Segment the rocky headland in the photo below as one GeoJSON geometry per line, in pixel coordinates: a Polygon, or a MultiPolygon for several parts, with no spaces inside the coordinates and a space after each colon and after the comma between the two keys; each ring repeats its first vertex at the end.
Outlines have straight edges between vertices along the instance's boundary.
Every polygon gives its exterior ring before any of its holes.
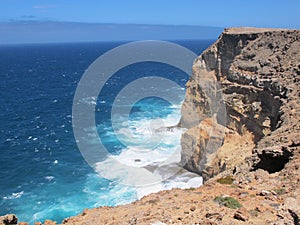
{"type": "MultiPolygon", "coordinates": [[[[182,190],[178,189],[151,194],[138,201],[122,206],[87,209],[80,215],[65,219],[61,224],[72,225],[131,224],[274,224],[300,224],[300,124],[300,30],[244,28],[231,28],[225,30],[214,44],[204,51],[194,62],[193,73],[186,86],[186,97],[182,107],[182,117],[179,125],[187,129],[181,139],[182,150],[181,163],[184,168],[203,176],[205,184],[199,188],[182,190]]],[[[0,218],[0,225],[17,224],[17,219],[12,214],[0,218]]],[[[45,220],[45,225],[51,225],[57,223],[45,220]]]]}

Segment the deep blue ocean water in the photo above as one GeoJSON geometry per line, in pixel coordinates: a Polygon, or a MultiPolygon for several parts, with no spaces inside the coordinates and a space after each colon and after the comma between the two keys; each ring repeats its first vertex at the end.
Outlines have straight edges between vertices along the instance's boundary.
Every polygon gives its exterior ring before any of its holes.
{"type": "MultiPolygon", "coordinates": [[[[0,215],[11,213],[17,214],[19,221],[33,222],[48,219],[55,220],[59,222],[64,218],[78,214],[84,209],[105,205],[111,206],[131,202],[138,198],[137,191],[132,187],[111,181],[99,176],[85,161],[77,147],[72,128],[72,106],[74,94],[78,83],[83,73],[94,60],[105,52],[121,44],[115,43],[40,44],[0,46],[0,197],[0,215]]],[[[177,83],[183,90],[188,77],[185,73],[171,66],[159,63],[145,62],[131,65],[124,68],[117,73],[107,82],[98,99],[85,99],[88,104],[96,104],[96,118],[98,133],[106,147],[112,154],[125,160],[132,153],[130,148],[126,147],[114,136],[110,120],[111,106],[118,93],[125,85],[138,78],[148,75],[165,77],[177,83]]],[[[130,115],[133,127],[140,128],[136,135],[140,138],[144,135],[143,124],[152,119],[161,118],[166,120],[175,125],[180,117],[180,104],[184,98],[184,92],[179,96],[178,107],[174,107],[164,100],[156,98],[147,98],[137,103],[132,109],[130,115]]],[[[177,41],[182,45],[199,54],[214,41],[177,41]]],[[[167,151],[179,144],[178,134],[169,136],[159,147],[158,152],[167,151]]],[[[157,152],[153,151],[151,161],[157,152]]]]}

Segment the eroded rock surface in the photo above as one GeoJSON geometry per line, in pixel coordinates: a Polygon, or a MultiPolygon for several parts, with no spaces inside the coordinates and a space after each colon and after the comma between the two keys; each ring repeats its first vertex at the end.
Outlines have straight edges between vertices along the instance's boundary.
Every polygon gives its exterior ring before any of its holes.
{"type": "Polygon", "coordinates": [[[189,129],[182,137],[182,163],[185,168],[203,175],[206,180],[225,170],[255,170],[259,168],[266,170],[271,173],[281,171],[292,158],[298,157],[300,140],[299,107],[300,49],[300,31],[294,30],[259,29],[251,28],[235,29],[226,29],[215,43],[201,54],[196,60],[193,67],[193,75],[187,84],[186,98],[182,108],[182,114],[181,125],[189,129]],[[220,126],[224,126],[224,132],[218,134],[219,148],[215,143],[212,148],[207,143],[216,141],[214,124],[211,126],[212,134],[205,132],[200,128],[207,119],[213,120],[220,126]],[[208,88],[202,85],[209,82],[214,85],[208,88]],[[232,147],[235,139],[239,141],[232,147]],[[216,94],[210,93],[213,88],[216,94]]]}
{"type": "Polygon", "coordinates": [[[1,216],[0,217],[0,225],[17,225],[18,221],[17,217],[15,216],[17,215],[11,214],[7,214],[9,215],[1,216]]]}

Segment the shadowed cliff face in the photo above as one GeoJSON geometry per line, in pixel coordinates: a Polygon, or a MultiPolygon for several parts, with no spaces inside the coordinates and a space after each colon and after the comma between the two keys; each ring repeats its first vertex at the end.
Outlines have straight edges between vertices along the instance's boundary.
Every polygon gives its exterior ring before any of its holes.
{"type": "Polygon", "coordinates": [[[193,75],[187,84],[186,98],[182,108],[181,125],[189,130],[181,136],[182,156],[181,162],[185,168],[203,175],[205,180],[225,170],[234,171],[264,169],[271,173],[282,170],[292,156],[299,153],[299,98],[300,54],[300,31],[271,29],[236,28],[225,30],[216,42],[199,56],[195,61],[193,68],[193,75]],[[203,82],[213,84],[210,88],[204,88],[203,82]],[[211,94],[210,89],[214,88],[218,94],[211,94]]]}

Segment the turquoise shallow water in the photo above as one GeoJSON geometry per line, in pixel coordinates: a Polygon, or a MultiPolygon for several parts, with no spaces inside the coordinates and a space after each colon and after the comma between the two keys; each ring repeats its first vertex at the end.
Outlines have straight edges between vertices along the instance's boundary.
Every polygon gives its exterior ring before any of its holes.
{"type": "MultiPolygon", "coordinates": [[[[60,221],[64,218],[78,214],[85,208],[90,208],[105,205],[116,205],[130,202],[138,198],[138,193],[135,188],[111,181],[100,176],[86,163],[77,147],[72,130],[72,103],[77,84],[86,68],[99,56],[106,51],[122,43],[82,43],[80,44],[59,44],[0,46],[0,71],[1,75],[0,88],[0,155],[0,214],[15,213],[21,221],[33,222],[48,219],[60,221]]],[[[132,140],[123,133],[127,146],[114,135],[110,120],[111,106],[118,92],[127,84],[136,79],[147,75],[164,77],[177,83],[181,87],[177,90],[167,90],[178,94],[178,103],[176,107],[161,99],[153,97],[138,102],[131,110],[130,118],[132,131],[136,140],[146,136],[148,131],[145,124],[159,118],[172,124],[180,119],[180,104],[184,97],[184,86],[189,76],[173,67],[164,64],[148,62],[131,65],[124,68],[113,76],[102,91],[98,99],[82,99],[89,104],[96,104],[96,119],[98,132],[105,146],[114,156],[119,157],[126,161],[132,152],[132,148],[138,147],[136,141],[132,140]]],[[[156,148],[151,150],[148,158],[143,160],[149,163],[178,146],[180,134],[175,132],[169,134],[156,148]]],[[[180,41],[179,43],[199,54],[213,41],[180,41]]],[[[122,122],[117,129],[122,133],[122,122]]],[[[140,148],[146,149],[150,146],[144,145],[140,148]]],[[[169,182],[168,187],[172,187],[173,183],[169,182]]]]}

